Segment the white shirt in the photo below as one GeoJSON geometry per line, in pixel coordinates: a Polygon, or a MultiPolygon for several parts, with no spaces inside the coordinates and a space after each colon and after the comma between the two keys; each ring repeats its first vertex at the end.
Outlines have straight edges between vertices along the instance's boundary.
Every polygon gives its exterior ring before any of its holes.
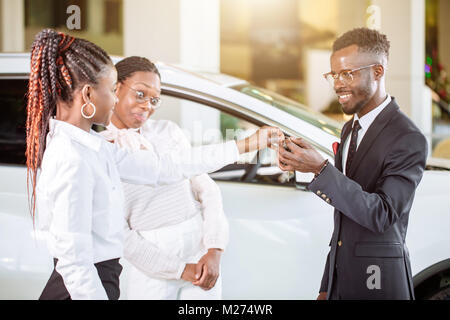
{"type": "Polygon", "coordinates": [[[186,163],[185,159],[191,159],[192,155],[187,152],[160,156],[152,150],[140,150],[132,153],[119,148],[103,139],[100,135],[93,131],[89,133],[68,123],[51,119],[46,147],[36,188],[37,214],[38,229],[48,232],[48,247],[51,254],[58,259],[56,270],[62,276],[65,285],[72,299],[108,299],[97,272],[94,263],[121,257],[123,253],[124,201],[121,180],[131,183],[153,185],[160,183],[173,183],[205,172],[212,172],[238,160],[239,153],[235,142],[208,146],[200,161],[186,163]]]}
{"type": "MultiPolygon", "coordinates": [[[[390,104],[392,100],[390,95],[388,95],[384,102],[380,105],[362,117],[360,119],[356,113],[354,116],[352,127],[353,128],[355,121],[359,121],[361,128],[358,132],[357,146],[357,150],[364,136],[368,130],[371,125],[377,117],[384,109],[384,108],[390,104]]],[[[347,137],[346,141],[344,143],[342,161],[342,166],[344,175],[346,175],[346,165],[348,154],[350,141],[351,137],[351,132],[347,137]]]]}
{"type": "MultiPolygon", "coordinates": [[[[203,226],[202,238],[205,249],[216,248],[225,249],[228,239],[228,224],[223,210],[221,193],[219,187],[206,173],[189,179],[185,179],[170,185],[153,187],[124,183],[126,224],[124,256],[137,268],[149,276],[164,279],[180,279],[182,273],[187,262],[171,252],[163,251],[155,244],[142,237],[141,232],[174,225],[184,222],[199,214],[202,214],[203,226]]],[[[151,144],[159,155],[192,147],[190,143],[179,127],[173,122],[166,120],[148,120],[139,130],[131,129],[118,129],[111,122],[106,131],[100,132],[104,137],[118,145],[129,150],[142,148],[144,144],[151,144]],[[134,133],[139,132],[140,138],[134,133]]]]}

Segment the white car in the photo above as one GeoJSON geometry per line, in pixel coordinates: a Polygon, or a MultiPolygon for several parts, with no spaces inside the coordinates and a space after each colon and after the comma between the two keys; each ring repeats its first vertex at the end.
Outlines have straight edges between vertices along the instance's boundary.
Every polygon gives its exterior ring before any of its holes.
{"type": "MultiPolygon", "coordinates": [[[[230,242],[223,256],[222,270],[223,282],[223,298],[228,299],[313,299],[317,297],[333,227],[333,208],[305,189],[312,176],[297,173],[290,178],[273,164],[274,153],[266,149],[260,153],[244,156],[240,162],[226,167],[211,175],[217,182],[222,190],[225,211],[230,223],[230,242]]],[[[227,138],[246,135],[259,126],[266,125],[278,126],[288,135],[304,137],[317,148],[324,156],[333,161],[332,144],[339,140],[341,124],[288,99],[266,90],[255,87],[242,80],[219,74],[200,74],[186,71],[176,67],[157,63],[162,79],[163,106],[153,118],[169,119],[179,124],[190,137],[193,144],[217,141],[225,134],[227,138]]],[[[29,68],[29,54],[0,54],[0,219],[0,299],[37,299],[54,267],[44,242],[45,235],[34,230],[28,206],[25,159],[25,97],[29,68]]],[[[442,298],[450,299],[450,168],[448,162],[431,160],[419,186],[411,213],[407,241],[410,253],[417,299],[442,298]]],[[[127,262],[122,259],[124,271],[121,277],[122,289],[127,275],[127,262]]],[[[123,293],[121,299],[127,299],[123,293]]]]}

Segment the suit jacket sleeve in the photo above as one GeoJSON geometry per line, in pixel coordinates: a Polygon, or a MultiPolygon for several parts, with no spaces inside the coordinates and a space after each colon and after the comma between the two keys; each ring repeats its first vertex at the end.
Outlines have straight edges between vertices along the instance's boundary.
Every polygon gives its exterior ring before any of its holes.
{"type": "Polygon", "coordinates": [[[334,166],[328,165],[321,174],[309,185],[309,189],[315,193],[319,190],[331,200],[330,204],[343,214],[362,226],[376,233],[383,233],[398,220],[403,213],[409,211],[416,188],[422,178],[427,156],[427,143],[425,138],[420,132],[412,132],[401,137],[397,143],[393,144],[385,159],[382,172],[377,181],[375,192],[371,193],[365,192],[359,184],[344,175],[334,166]]]}
{"type": "Polygon", "coordinates": [[[328,291],[329,275],[329,263],[330,257],[329,259],[330,253],[328,253],[327,257],[324,271],[320,287],[319,293],[328,291]]]}

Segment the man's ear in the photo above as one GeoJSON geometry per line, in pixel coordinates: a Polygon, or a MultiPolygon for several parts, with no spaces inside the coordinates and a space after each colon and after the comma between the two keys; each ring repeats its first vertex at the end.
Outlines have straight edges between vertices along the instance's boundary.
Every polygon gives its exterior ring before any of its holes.
{"type": "Polygon", "coordinates": [[[91,92],[92,88],[89,84],[85,84],[81,90],[82,98],[83,100],[83,104],[91,102],[91,92]]]}
{"type": "Polygon", "coordinates": [[[379,64],[381,65],[377,65],[374,67],[375,73],[375,80],[379,80],[384,77],[385,73],[385,69],[383,65],[379,64]]]}

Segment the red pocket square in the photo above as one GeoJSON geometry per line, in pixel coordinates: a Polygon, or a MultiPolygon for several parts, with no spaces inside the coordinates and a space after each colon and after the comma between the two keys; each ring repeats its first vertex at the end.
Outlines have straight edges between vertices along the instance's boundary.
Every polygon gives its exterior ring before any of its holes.
{"type": "Polygon", "coordinates": [[[335,155],[337,154],[340,144],[338,142],[334,142],[332,145],[334,154],[335,155]]]}

